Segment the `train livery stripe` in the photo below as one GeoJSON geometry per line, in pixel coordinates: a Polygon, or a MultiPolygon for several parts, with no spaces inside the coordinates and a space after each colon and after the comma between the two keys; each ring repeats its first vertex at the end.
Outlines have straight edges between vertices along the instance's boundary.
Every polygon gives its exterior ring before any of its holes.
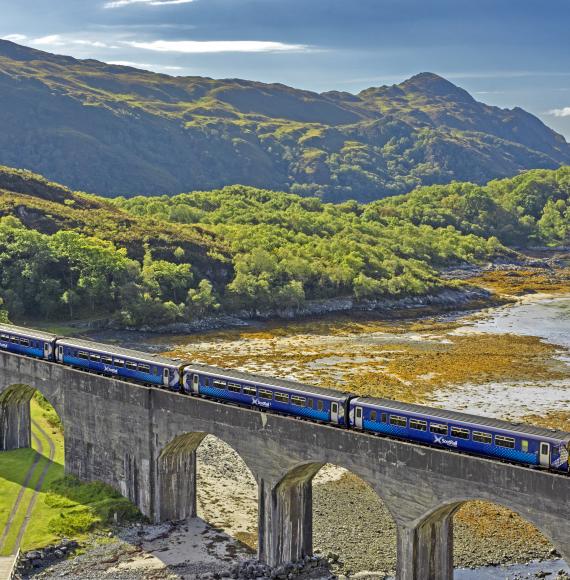
{"type": "Polygon", "coordinates": [[[112,371],[108,366],[98,363],[94,363],[90,361],[65,354],[63,361],[65,363],[84,368],[87,370],[96,370],[94,371],[105,373],[111,376],[120,376],[137,379],[143,382],[156,384],[157,385],[162,385],[162,376],[144,373],[137,371],[133,371],[126,369],[113,367],[112,371]]]}
{"type": "MultiPolygon", "coordinates": [[[[533,453],[527,453],[520,450],[500,447],[495,445],[488,445],[482,450],[477,444],[470,440],[452,439],[458,443],[453,449],[462,450],[475,453],[482,456],[489,455],[513,461],[536,465],[539,463],[537,455],[533,453]]],[[[385,423],[380,423],[364,419],[363,424],[363,428],[368,431],[372,431],[402,438],[424,442],[434,446],[450,449],[447,446],[437,445],[433,438],[432,434],[420,431],[412,434],[407,427],[401,427],[385,423]]]]}
{"type": "Polygon", "coordinates": [[[44,358],[44,353],[43,348],[27,347],[21,345],[9,344],[8,346],[3,348],[2,350],[6,350],[9,352],[14,352],[18,354],[22,354],[39,358],[44,358]]]}
{"type": "Polygon", "coordinates": [[[253,401],[251,396],[233,392],[214,387],[207,387],[200,384],[199,393],[219,399],[230,400],[256,407],[260,407],[302,416],[315,420],[324,421],[330,421],[330,415],[326,410],[320,411],[305,407],[300,407],[283,404],[273,401],[262,404],[253,401]]]}

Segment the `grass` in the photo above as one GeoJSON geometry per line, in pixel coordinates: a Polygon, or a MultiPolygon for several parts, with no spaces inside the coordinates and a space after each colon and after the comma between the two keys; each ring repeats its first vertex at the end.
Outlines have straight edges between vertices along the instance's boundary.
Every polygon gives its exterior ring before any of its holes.
{"type": "Polygon", "coordinates": [[[34,460],[36,453],[31,449],[22,449],[20,450],[3,452],[0,457],[0,530],[4,529],[14,502],[24,481],[26,475],[34,460]]]}
{"type": "MultiPolygon", "coordinates": [[[[64,474],[64,438],[59,419],[53,409],[41,395],[36,395],[31,404],[32,418],[51,439],[56,447],[53,461],[49,463],[49,441],[34,425],[33,432],[42,443],[43,453],[21,501],[19,509],[0,555],[8,555],[15,551],[15,543],[35,488],[44,468],[49,465],[42,487],[37,497],[21,546],[23,550],[40,548],[54,543],[63,537],[81,540],[94,528],[104,528],[113,521],[116,513],[118,521],[135,520],[142,516],[129,501],[107,485],[100,483],[84,484],[64,474]]],[[[33,449],[24,449],[2,453],[0,457],[0,529],[4,528],[27,473],[37,454],[36,444],[33,449]]]]}

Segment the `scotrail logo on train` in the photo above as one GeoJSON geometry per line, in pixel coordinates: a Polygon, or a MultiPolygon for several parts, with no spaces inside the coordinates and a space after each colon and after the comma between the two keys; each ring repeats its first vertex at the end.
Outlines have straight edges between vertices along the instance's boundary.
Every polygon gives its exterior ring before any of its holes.
{"type": "Polygon", "coordinates": [[[442,436],[434,435],[434,443],[435,443],[452,447],[456,447],[458,446],[458,442],[453,440],[444,438],[444,436],[442,436]]]}
{"type": "Polygon", "coordinates": [[[252,404],[255,405],[267,408],[270,408],[271,405],[270,402],[266,401],[262,401],[256,398],[253,398],[252,400],[252,404]]]}

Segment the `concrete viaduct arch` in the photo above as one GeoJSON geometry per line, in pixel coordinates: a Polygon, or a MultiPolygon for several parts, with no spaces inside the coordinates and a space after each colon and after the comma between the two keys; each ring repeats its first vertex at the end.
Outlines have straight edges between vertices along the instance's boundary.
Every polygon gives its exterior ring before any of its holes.
{"type": "MultiPolygon", "coordinates": [[[[259,557],[273,566],[312,552],[311,480],[321,466],[328,462],[345,467],[369,484],[382,497],[398,528],[398,580],[451,580],[453,572],[452,515],[464,501],[479,499],[501,504],[519,513],[550,538],[559,551],[570,561],[570,477],[359,433],[173,393],[82,372],[53,363],[0,353],[0,399],[16,385],[29,385],[37,388],[53,403],[66,428],[65,471],[84,480],[101,480],[117,488],[154,521],[184,518],[195,514],[195,451],[205,434],[212,434],[229,444],[240,455],[257,480],[259,493],[259,557]]],[[[12,433],[22,419],[14,419],[14,413],[23,413],[25,404],[13,405],[0,404],[0,440],[7,442],[6,449],[25,441],[12,433]]]]}

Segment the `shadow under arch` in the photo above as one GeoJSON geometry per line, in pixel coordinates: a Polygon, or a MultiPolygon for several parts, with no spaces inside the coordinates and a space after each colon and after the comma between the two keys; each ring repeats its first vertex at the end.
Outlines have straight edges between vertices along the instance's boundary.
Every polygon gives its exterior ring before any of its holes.
{"type": "Polygon", "coordinates": [[[0,451],[11,450],[31,447],[32,440],[31,429],[32,422],[30,408],[31,400],[36,392],[40,393],[54,409],[64,429],[65,429],[62,403],[46,389],[39,388],[35,386],[24,384],[11,384],[0,391],[0,451]]]}
{"type": "MultiPolygon", "coordinates": [[[[566,560],[570,559],[569,541],[570,533],[570,523],[563,518],[557,518],[555,514],[545,514],[538,509],[523,506],[509,500],[474,496],[453,498],[424,515],[417,524],[418,530],[433,530],[436,526],[448,534],[448,546],[446,551],[449,559],[449,567],[455,566],[472,565],[472,561],[466,561],[459,555],[454,554],[455,547],[463,543],[472,551],[477,550],[477,544],[474,540],[474,534],[481,534],[481,544],[487,548],[483,551],[488,552],[489,542],[493,542],[495,548],[502,543],[497,532],[500,528],[504,536],[504,549],[495,549],[497,553],[506,553],[505,560],[509,559],[509,547],[516,556],[516,547],[511,543],[514,537],[524,544],[534,540],[541,544],[541,553],[529,554],[528,560],[547,557],[553,546],[566,560]],[[505,526],[519,528],[505,533],[505,526]],[[561,532],[560,524],[566,528],[561,532]]],[[[494,558],[489,564],[506,563],[494,558]]]]}
{"type": "Polygon", "coordinates": [[[396,537],[396,521],[378,483],[369,481],[365,475],[350,467],[338,463],[306,462],[295,466],[286,473],[275,487],[274,493],[280,496],[286,516],[283,520],[287,527],[282,534],[283,545],[278,548],[283,553],[292,553],[300,557],[312,554],[315,548],[323,554],[331,553],[343,563],[340,571],[344,574],[367,570],[383,576],[395,571],[397,550],[396,537]]]}
{"type": "Polygon", "coordinates": [[[252,549],[257,545],[257,510],[258,496],[257,483],[247,462],[237,450],[223,439],[215,435],[202,432],[189,432],[177,436],[164,447],[158,459],[158,470],[160,493],[160,520],[181,520],[198,517],[252,549]]]}

